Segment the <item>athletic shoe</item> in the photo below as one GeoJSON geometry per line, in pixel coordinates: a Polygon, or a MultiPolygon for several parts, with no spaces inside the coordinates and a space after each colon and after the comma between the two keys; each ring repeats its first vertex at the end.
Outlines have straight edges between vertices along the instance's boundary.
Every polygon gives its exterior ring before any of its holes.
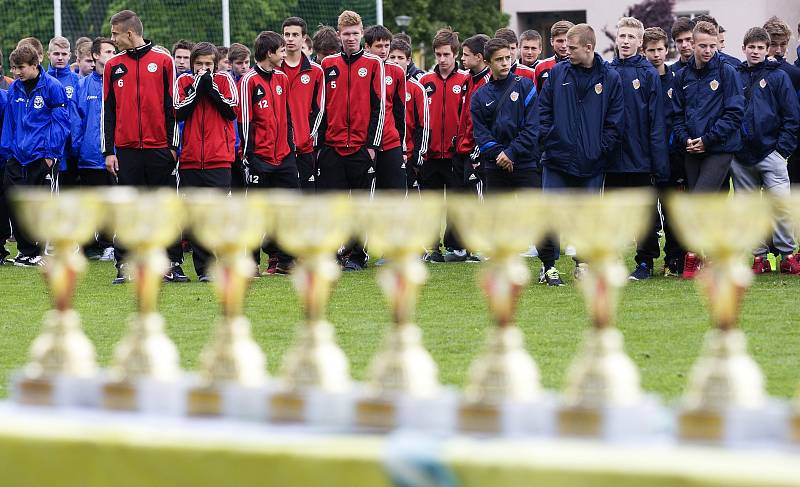
{"type": "Polygon", "coordinates": [[[576,255],[576,251],[575,247],[571,245],[567,245],[565,249],[565,255],[568,256],[573,257],[576,255]]]}
{"type": "Polygon", "coordinates": [[[682,269],[680,268],[681,258],[674,258],[665,263],[663,275],[666,277],[681,277],[682,269]]]}
{"type": "Polygon", "coordinates": [[[345,262],[343,269],[344,272],[351,272],[360,271],[364,270],[365,266],[355,261],[348,258],[345,262]]]}
{"type": "MultiPolygon", "coordinates": [[[[770,262],[765,254],[764,256],[758,256],[754,257],[752,268],[753,273],[756,274],[768,273],[772,271],[770,262]]],[[[781,267],[783,267],[783,262],[781,262],[781,267]]]]}
{"type": "Polygon", "coordinates": [[[573,276],[576,281],[579,281],[585,278],[585,277],[588,272],[588,264],[582,262],[577,264],[573,273],[573,276]]]}
{"type": "Polygon", "coordinates": [[[267,267],[265,271],[261,273],[261,276],[271,276],[276,274],[277,272],[278,261],[277,257],[270,257],[268,261],[267,267]]]}
{"type": "Polygon", "coordinates": [[[286,263],[278,262],[276,265],[274,275],[289,275],[293,267],[293,262],[284,262],[286,263]]]}
{"type": "Polygon", "coordinates": [[[521,257],[528,258],[533,258],[538,257],[538,250],[535,245],[531,245],[527,251],[520,254],[521,257]]]}
{"type": "Polygon", "coordinates": [[[14,266],[21,267],[38,267],[44,265],[44,259],[40,256],[35,256],[31,257],[18,254],[13,261],[14,266]]]}
{"type": "Polygon", "coordinates": [[[629,275],[628,279],[634,281],[646,280],[652,277],[652,268],[644,262],[640,262],[636,267],[633,272],[629,275]]]}
{"type": "Polygon", "coordinates": [[[687,252],[685,256],[684,263],[684,267],[682,275],[682,279],[694,279],[701,266],[701,261],[699,257],[695,254],[691,252],[687,252]]]}
{"type": "Polygon", "coordinates": [[[464,249],[457,249],[455,250],[448,248],[443,256],[445,262],[451,263],[456,262],[465,262],[468,257],[468,252],[464,249]]]}
{"type": "Polygon", "coordinates": [[[789,255],[783,257],[780,264],[780,273],[800,274],[800,262],[798,262],[796,255],[789,254],[789,255]]]}
{"type": "Polygon", "coordinates": [[[430,252],[429,252],[423,257],[423,261],[433,263],[444,263],[445,261],[443,256],[439,250],[435,250],[430,252]]]}
{"type": "Polygon", "coordinates": [[[13,264],[13,260],[8,258],[11,254],[4,249],[5,248],[0,247],[0,266],[4,265],[13,264]]]}
{"type": "Polygon", "coordinates": [[[479,254],[475,253],[468,253],[465,262],[472,263],[481,262],[485,260],[485,258],[481,257],[479,254]]]}
{"type": "Polygon", "coordinates": [[[85,255],[88,260],[100,260],[103,255],[103,250],[93,244],[91,247],[86,247],[84,250],[85,255]]]}
{"type": "Polygon", "coordinates": [[[116,278],[112,282],[112,284],[123,284],[129,282],[131,280],[127,272],[127,265],[123,264],[117,267],[117,274],[116,278]]]}
{"type": "Polygon", "coordinates": [[[198,277],[198,281],[202,283],[209,283],[213,282],[213,280],[209,275],[203,274],[198,277]]]}
{"type": "Polygon", "coordinates": [[[169,282],[184,283],[190,281],[189,277],[185,275],[180,263],[173,262],[170,269],[167,274],[164,275],[164,282],[169,282]]]}
{"type": "Polygon", "coordinates": [[[382,266],[386,264],[386,259],[382,257],[375,261],[375,266],[382,266]]]}
{"type": "Polygon", "coordinates": [[[112,247],[108,247],[103,250],[103,254],[99,257],[99,261],[107,262],[109,261],[113,261],[114,259],[114,248],[112,247]]]}
{"type": "Polygon", "coordinates": [[[545,284],[545,283],[549,286],[564,286],[564,282],[560,279],[560,275],[558,271],[555,267],[551,267],[545,271],[543,264],[540,269],[540,273],[539,280],[540,284],[545,284]]]}

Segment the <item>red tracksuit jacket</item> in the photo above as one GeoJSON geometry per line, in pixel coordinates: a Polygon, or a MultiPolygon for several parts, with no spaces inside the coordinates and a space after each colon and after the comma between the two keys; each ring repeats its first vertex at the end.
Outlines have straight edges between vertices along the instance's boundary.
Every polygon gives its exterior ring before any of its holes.
{"type": "Polygon", "coordinates": [[[448,159],[453,157],[454,153],[455,140],[457,135],[460,112],[463,100],[462,89],[469,75],[454,69],[452,73],[446,78],[441,77],[438,66],[432,71],[427,73],[421,78],[420,83],[425,89],[428,98],[431,135],[426,159],[448,159]]]}
{"type": "Polygon", "coordinates": [[[476,74],[471,74],[462,88],[464,95],[463,107],[460,116],[457,141],[456,146],[456,152],[463,155],[467,154],[471,154],[475,151],[476,145],[473,133],[473,129],[472,118],[470,108],[472,95],[482,86],[486,83],[489,75],[489,67],[476,74]]]}
{"type": "Polygon", "coordinates": [[[428,102],[424,87],[412,77],[408,77],[406,81],[406,149],[405,153],[409,162],[415,165],[421,164],[426,153],[430,135],[428,102]]]}
{"type": "Polygon", "coordinates": [[[184,73],[176,79],[174,106],[177,119],[185,122],[183,129],[180,169],[207,169],[230,168],[235,156],[235,134],[231,123],[236,117],[235,109],[238,104],[238,95],[235,83],[229,74],[217,73],[212,76],[200,76],[184,73]]]}
{"type": "Polygon", "coordinates": [[[145,45],[122,52],[113,57],[106,63],[104,71],[103,104],[103,122],[101,126],[101,149],[104,155],[114,155],[114,148],[153,149],[168,148],[177,150],[180,136],[173,107],[173,95],[175,76],[173,61],[170,55],[160,50],[155,49],[149,40],[145,45]]]}
{"type": "Polygon", "coordinates": [[[253,155],[265,163],[278,167],[294,149],[293,130],[288,101],[288,77],[281,70],[265,71],[257,64],[240,79],[239,121],[244,158],[251,159],[253,155]]]}
{"type": "Polygon", "coordinates": [[[377,150],[381,150],[386,112],[385,99],[384,65],[380,58],[361,49],[349,56],[342,52],[325,58],[321,64],[325,77],[325,111],[323,120],[324,128],[317,131],[320,135],[324,134],[323,140],[318,142],[330,146],[339,154],[343,156],[354,154],[365,146],[377,150]]]}
{"type": "Polygon", "coordinates": [[[405,101],[406,83],[404,70],[399,66],[389,62],[384,63],[385,79],[386,113],[390,115],[385,117],[384,131],[383,135],[382,148],[385,151],[399,147],[405,148],[405,118],[406,106],[405,101]]]}
{"type": "Polygon", "coordinates": [[[539,62],[534,71],[534,82],[538,93],[541,93],[543,89],[544,83],[549,76],[549,72],[556,64],[564,59],[558,57],[554,55],[539,62]]]}
{"type": "Polygon", "coordinates": [[[281,70],[287,75],[289,86],[289,107],[292,117],[295,146],[298,154],[305,154],[313,152],[316,133],[321,123],[324,112],[325,99],[324,76],[321,66],[312,62],[303,54],[299,65],[294,68],[288,67],[285,62],[281,70]]]}
{"type": "Polygon", "coordinates": [[[519,76],[530,79],[535,85],[535,81],[536,77],[535,74],[535,70],[523,64],[514,61],[510,69],[510,74],[519,76]]]}

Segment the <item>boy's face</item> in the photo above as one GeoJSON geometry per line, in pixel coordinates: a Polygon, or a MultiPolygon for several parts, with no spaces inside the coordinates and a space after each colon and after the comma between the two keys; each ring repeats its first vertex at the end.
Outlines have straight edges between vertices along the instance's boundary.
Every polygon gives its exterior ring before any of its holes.
{"type": "Polygon", "coordinates": [[[594,52],[592,44],[582,45],[579,42],[579,36],[574,36],[567,39],[567,44],[570,62],[574,65],[580,65],[589,64],[590,60],[594,58],[594,52]]]}
{"type": "Polygon", "coordinates": [[[765,61],[769,47],[765,42],[758,41],[754,41],[743,46],[743,51],[748,65],[753,66],[765,61]]]}
{"type": "Polygon", "coordinates": [[[512,62],[512,57],[510,49],[503,48],[493,53],[490,59],[490,68],[495,79],[504,79],[508,76],[512,62]]]}
{"type": "Polygon", "coordinates": [[[723,32],[719,32],[718,35],[718,50],[722,51],[723,50],[725,49],[725,33],[723,32]]]}
{"type": "Polygon", "coordinates": [[[407,69],[409,63],[404,51],[398,50],[394,50],[389,53],[388,60],[402,67],[405,73],[407,69]]]}
{"type": "Polygon", "coordinates": [[[70,53],[68,49],[54,46],[53,49],[48,51],[48,54],[50,65],[56,68],[64,68],[68,66],[70,57],[70,53]]]}
{"type": "Polygon", "coordinates": [[[94,60],[90,52],[89,54],[81,56],[78,60],[79,66],[79,71],[82,76],[85,76],[89,74],[94,70],[95,64],[94,60]]]}
{"type": "Polygon", "coordinates": [[[231,63],[231,68],[232,72],[236,74],[237,76],[241,76],[245,74],[250,68],[250,57],[234,60],[231,63]]]}
{"type": "Polygon", "coordinates": [[[509,51],[511,55],[512,61],[512,63],[516,61],[518,58],[518,45],[515,41],[514,43],[509,43],[509,51]]]}
{"type": "Polygon", "coordinates": [[[483,68],[483,56],[478,54],[473,53],[469,47],[465,46],[462,49],[462,55],[461,60],[464,67],[470,70],[477,71],[483,68]]]}
{"type": "Polygon", "coordinates": [[[773,35],[769,37],[771,39],[769,47],[768,54],[771,57],[785,57],[786,55],[789,40],[787,36],[773,35]]]}
{"type": "Polygon", "coordinates": [[[551,45],[558,57],[563,58],[567,57],[571,54],[567,45],[567,38],[566,33],[553,37],[551,40],[551,45]]]}
{"type": "Polygon", "coordinates": [[[361,23],[360,25],[340,27],[338,34],[344,50],[348,55],[354,53],[359,50],[362,36],[363,34],[363,29],[361,23]]]}
{"type": "Polygon", "coordinates": [[[367,51],[379,57],[385,61],[388,57],[391,40],[387,39],[377,39],[370,45],[366,45],[367,51]]]}
{"type": "Polygon", "coordinates": [[[305,41],[305,36],[302,32],[302,28],[299,26],[287,26],[283,28],[283,36],[286,43],[286,53],[297,53],[302,47],[305,41]]]}
{"type": "Polygon", "coordinates": [[[281,65],[286,56],[286,50],[285,46],[280,46],[277,51],[273,53],[270,52],[267,54],[267,58],[273,67],[277,67],[281,65]]]}
{"type": "Polygon", "coordinates": [[[313,53],[313,49],[311,44],[307,39],[302,45],[301,49],[303,53],[304,54],[308,57],[310,57],[313,53]]]}
{"type": "Polygon", "coordinates": [[[718,42],[716,36],[712,36],[701,32],[698,32],[694,37],[694,52],[695,60],[703,63],[704,64],[709,62],[717,50],[718,42]]]}
{"type": "Polygon", "coordinates": [[[180,73],[190,70],[190,61],[191,51],[187,49],[179,49],[181,48],[175,50],[174,59],[175,68],[179,74],[180,73]]]}
{"type": "Polygon", "coordinates": [[[617,32],[616,41],[616,45],[618,49],[620,58],[625,59],[638,54],[642,41],[638,36],[638,29],[631,27],[620,27],[617,32]]]}
{"type": "Polygon", "coordinates": [[[434,51],[436,59],[437,64],[439,67],[440,71],[449,72],[453,70],[455,65],[455,56],[451,45],[438,46],[434,51]]]}
{"type": "Polygon", "coordinates": [[[693,33],[690,31],[686,31],[677,34],[674,40],[677,49],[681,58],[684,62],[688,61],[694,54],[693,45],[693,33]]]}
{"type": "Polygon", "coordinates": [[[226,57],[224,57],[219,60],[217,72],[222,72],[226,73],[231,71],[231,65],[229,61],[226,57]]]}
{"type": "Polygon", "coordinates": [[[102,74],[105,66],[109,59],[115,55],[115,49],[114,45],[106,43],[102,43],[99,55],[94,58],[95,67],[99,74],[102,74]]]}
{"type": "Polygon", "coordinates": [[[657,41],[655,42],[651,42],[646,45],[644,49],[644,54],[647,59],[654,67],[658,68],[663,65],[664,65],[667,52],[666,46],[663,41],[657,41]]]}
{"type": "Polygon", "coordinates": [[[210,54],[206,55],[197,56],[192,64],[192,70],[196,75],[202,75],[208,72],[214,73],[214,55],[210,54]]]}
{"type": "Polygon", "coordinates": [[[539,56],[541,52],[541,40],[528,39],[521,41],[521,58],[523,63],[527,65],[533,64],[539,56]]]}
{"type": "Polygon", "coordinates": [[[22,81],[26,81],[30,80],[35,79],[38,74],[38,66],[25,63],[21,63],[23,64],[15,65],[13,64],[10,66],[12,74],[18,79],[22,81]]]}
{"type": "Polygon", "coordinates": [[[133,48],[134,44],[132,37],[132,31],[123,31],[120,25],[111,24],[111,38],[116,47],[121,51],[133,48]]]}

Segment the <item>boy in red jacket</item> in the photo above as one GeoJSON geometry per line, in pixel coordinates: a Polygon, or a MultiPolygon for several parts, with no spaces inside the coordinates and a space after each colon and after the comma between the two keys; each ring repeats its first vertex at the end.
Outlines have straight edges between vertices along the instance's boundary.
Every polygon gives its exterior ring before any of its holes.
{"type": "MultiPolygon", "coordinates": [[[[226,192],[230,191],[231,167],[235,157],[235,135],[230,122],[236,118],[235,108],[239,102],[235,82],[227,73],[217,72],[219,53],[213,44],[201,41],[192,48],[190,56],[191,73],[185,73],[177,77],[174,102],[177,119],[184,122],[182,149],[179,166],[181,186],[218,188],[226,192]]],[[[210,282],[207,272],[210,253],[196,242],[192,242],[194,266],[200,282],[210,282]]]]}

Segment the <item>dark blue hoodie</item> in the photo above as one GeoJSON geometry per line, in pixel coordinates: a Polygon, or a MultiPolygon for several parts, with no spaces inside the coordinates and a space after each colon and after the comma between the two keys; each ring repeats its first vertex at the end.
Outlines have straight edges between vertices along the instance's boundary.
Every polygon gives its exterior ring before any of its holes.
{"type": "Polygon", "coordinates": [[[589,178],[605,172],[608,162],[622,135],[624,110],[621,80],[617,72],[609,68],[608,64],[595,52],[594,63],[590,71],[566,61],[558,63],[553,67],[538,99],[540,116],[539,133],[539,143],[543,151],[542,162],[544,166],[576,177],[589,178]]]}
{"type": "Polygon", "coordinates": [[[624,136],[609,161],[607,172],[622,173],[643,173],[655,176],[658,181],[666,181],[669,176],[669,165],[665,131],[665,119],[660,79],[657,71],[648,60],[639,54],[626,59],[615,58],[609,67],[619,73],[621,79],[624,104],[624,136]]]}
{"type": "Polygon", "coordinates": [[[523,77],[510,74],[505,79],[497,80],[490,78],[489,82],[482,86],[473,94],[470,108],[472,117],[474,137],[487,168],[496,168],[496,157],[503,151],[513,162],[515,168],[535,168],[537,163],[536,153],[537,124],[535,104],[536,90],[532,81],[523,77]]]}
{"type": "Polygon", "coordinates": [[[697,69],[694,58],[689,62],[689,66],[680,71],[675,79],[675,86],[673,91],[674,129],[675,138],[674,143],[684,149],[688,139],[702,138],[707,153],[735,153],[741,149],[740,127],[744,113],[744,97],[742,87],[736,70],[728,64],[722,62],[716,53],[702,69],[697,69]]]}
{"type": "Polygon", "coordinates": [[[776,151],[786,160],[793,153],[797,146],[797,135],[800,128],[800,106],[788,75],[780,69],[779,62],[767,61],[751,67],[744,61],[738,68],[738,73],[744,88],[746,106],[741,128],[743,148],[735,154],[737,161],[746,164],[755,164],[768,156],[771,152],[776,151]]]}
{"type": "MultiPolygon", "coordinates": [[[[51,65],[48,69],[47,73],[58,80],[64,86],[68,102],[68,108],[72,111],[71,105],[75,103],[75,98],[81,77],[70,69],[69,66],[62,68],[57,68],[51,65]]],[[[65,147],[65,154],[60,159],[60,165],[59,170],[64,172],[67,168],[66,161],[67,156],[77,155],[72,152],[72,144],[68,143],[65,147]]]]}
{"type": "Polygon", "coordinates": [[[800,96],[800,68],[787,62],[784,58],[779,56],[775,56],[775,60],[778,64],[780,69],[786,73],[789,77],[791,81],[793,88],[799,98],[800,96]]]}

